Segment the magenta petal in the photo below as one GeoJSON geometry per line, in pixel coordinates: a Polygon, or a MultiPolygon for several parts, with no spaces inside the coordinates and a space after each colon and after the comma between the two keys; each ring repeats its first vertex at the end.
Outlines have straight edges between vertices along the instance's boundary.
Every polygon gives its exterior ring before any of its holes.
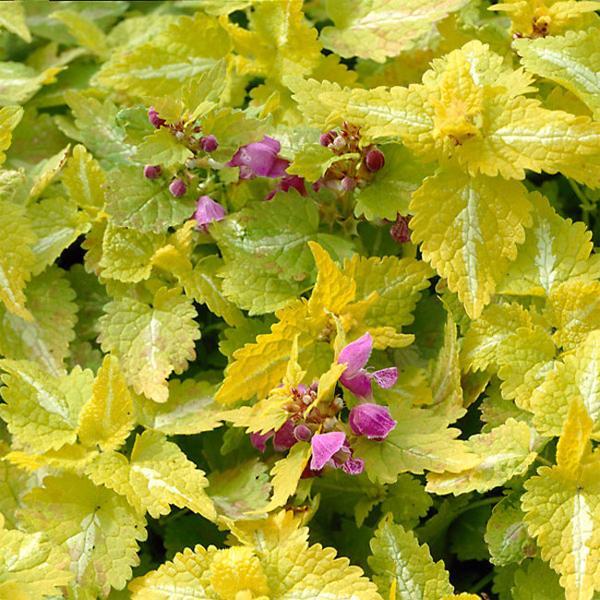
{"type": "Polygon", "coordinates": [[[345,363],[348,367],[344,372],[345,376],[352,378],[356,374],[366,365],[372,352],[373,342],[371,335],[368,332],[353,342],[345,346],[341,351],[336,362],[340,364],[345,363]]]}
{"type": "Polygon", "coordinates": [[[349,458],[341,467],[343,471],[350,475],[358,475],[363,472],[364,468],[364,460],[357,458],[349,458]]]}
{"type": "Polygon", "coordinates": [[[333,456],[337,452],[343,447],[345,440],[345,434],[342,432],[331,432],[327,433],[314,435],[311,440],[312,454],[310,465],[311,470],[319,472],[333,456]]]}
{"type": "Polygon", "coordinates": [[[350,412],[349,417],[349,423],[352,430],[356,435],[361,435],[370,439],[383,440],[395,427],[397,423],[392,417],[388,408],[374,403],[365,403],[354,407],[350,412]]]}
{"type": "Polygon", "coordinates": [[[222,206],[207,195],[204,195],[198,198],[196,210],[194,214],[194,217],[197,222],[198,228],[205,229],[208,224],[213,222],[222,220],[225,216],[226,212],[222,206]]]}
{"type": "Polygon", "coordinates": [[[270,431],[265,434],[261,434],[257,432],[251,433],[249,435],[251,444],[262,453],[264,453],[266,449],[266,443],[273,435],[273,431],[270,431]]]}
{"type": "Polygon", "coordinates": [[[340,377],[340,383],[358,397],[363,398],[369,398],[372,394],[372,389],[371,378],[367,372],[363,370],[350,377],[346,375],[345,371],[340,377]]]}
{"type": "Polygon", "coordinates": [[[289,165],[290,164],[288,160],[278,157],[276,157],[271,166],[267,175],[265,176],[272,178],[277,178],[282,177],[286,174],[286,170],[289,165]]]}
{"type": "Polygon", "coordinates": [[[276,451],[282,452],[292,447],[297,441],[296,437],[294,435],[294,425],[291,420],[287,420],[284,424],[275,434],[273,440],[273,446],[276,451]]]}
{"type": "Polygon", "coordinates": [[[377,383],[381,388],[387,389],[391,387],[396,383],[398,376],[397,367],[389,367],[391,368],[382,369],[372,373],[372,377],[377,383]]]}
{"type": "Polygon", "coordinates": [[[276,154],[280,152],[281,146],[279,142],[273,138],[265,135],[259,144],[261,144],[272,150],[276,154]]]}

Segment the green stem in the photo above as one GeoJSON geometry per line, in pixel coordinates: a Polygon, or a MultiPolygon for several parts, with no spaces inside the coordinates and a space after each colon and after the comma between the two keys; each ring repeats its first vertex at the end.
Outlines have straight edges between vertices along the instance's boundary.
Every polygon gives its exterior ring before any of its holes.
{"type": "Polygon", "coordinates": [[[470,591],[472,593],[478,593],[484,588],[492,581],[494,576],[494,572],[492,571],[486,575],[473,585],[470,591]]]}
{"type": "Polygon", "coordinates": [[[485,498],[478,501],[472,503],[468,505],[456,513],[456,518],[464,513],[480,507],[495,504],[504,498],[504,496],[497,496],[495,497],[485,498]]]}
{"type": "Polygon", "coordinates": [[[582,218],[586,225],[589,225],[589,215],[594,209],[594,207],[585,194],[583,193],[578,184],[570,179],[567,179],[570,186],[572,190],[578,198],[580,202],[582,213],[582,218]]]}
{"type": "Polygon", "coordinates": [[[536,461],[537,461],[546,466],[553,467],[551,466],[555,466],[550,461],[543,457],[539,455],[536,457],[536,461]]]}

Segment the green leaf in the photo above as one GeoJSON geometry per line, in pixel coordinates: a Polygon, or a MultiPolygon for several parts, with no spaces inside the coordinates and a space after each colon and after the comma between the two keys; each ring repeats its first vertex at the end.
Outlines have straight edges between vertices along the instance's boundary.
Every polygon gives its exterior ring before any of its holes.
{"type": "Polygon", "coordinates": [[[409,213],[409,205],[411,196],[425,178],[432,174],[432,169],[415,158],[411,152],[401,145],[389,144],[379,147],[385,156],[385,166],[374,175],[373,179],[364,187],[359,188],[355,194],[355,207],[354,211],[357,217],[363,216],[370,221],[380,219],[395,220],[398,214],[405,215],[409,213]]]}
{"type": "Polygon", "coordinates": [[[115,225],[145,232],[164,233],[168,227],[179,225],[193,213],[195,202],[192,198],[175,198],[169,193],[167,183],[161,179],[155,180],[150,180],[144,177],[141,167],[128,166],[113,170],[108,175],[106,191],[106,209],[115,225]]]}
{"type": "Polygon", "coordinates": [[[177,139],[172,131],[165,126],[156,130],[150,135],[145,137],[143,141],[138,147],[136,153],[136,159],[141,162],[153,165],[160,165],[166,168],[183,165],[187,159],[192,158],[192,152],[183,144],[177,139]]]}
{"type": "Polygon", "coordinates": [[[78,143],[73,149],[72,153],[62,174],[62,183],[71,199],[82,209],[89,211],[93,217],[104,207],[104,187],[106,180],[105,175],[98,163],[84,147],[78,143]]]}
{"type": "Polygon", "coordinates": [[[511,600],[561,600],[565,597],[565,593],[559,583],[559,578],[550,568],[547,564],[538,558],[536,558],[525,564],[514,573],[514,585],[511,591],[511,600]]]}
{"type": "Polygon", "coordinates": [[[12,139],[12,132],[22,119],[24,112],[22,107],[18,106],[5,106],[0,109],[0,166],[4,161],[6,157],[4,152],[10,147],[12,139]]]}
{"type": "Polygon", "coordinates": [[[59,67],[51,67],[39,73],[34,69],[22,63],[16,62],[0,62],[0,106],[5,106],[13,104],[24,104],[38,92],[42,86],[54,82],[56,74],[63,69],[59,67]]]}
{"type": "Polygon", "coordinates": [[[166,379],[173,371],[180,374],[187,366],[189,361],[195,358],[194,341],[200,338],[200,332],[194,319],[196,312],[190,300],[182,296],[179,289],[168,289],[164,287],[157,290],[151,304],[132,298],[126,297],[111,301],[105,308],[106,313],[100,320],[100,332],[99,340],[105,352],[113,352],[120,360],[125,376],[136,392],[142,394],[158,402],[166,402],[168,395],[166,379]]]}
{"type": "Polygon", "coordinates": [[[391,596],[401,600],[427,600],[431,598],[441,598],[453,592],[453,588],[449,581],[449,577],[441,561],[434,563],[427,545],[420,545],[413,533],[394,523],[390,516],[381,520],[371,543],[372,556],[367,560],[374,574],[373,578],[383,598],[390,597],[390,591],[395,589],[395,595],[391,596]]]}
{"type": "Polygon", "coordinates": [[[485,541],[488,545],[491,561],[494,565],[503,566],[513,563],[521,563],[524,559],[534,557],[537,551],[535,543],[529,535],[524,520],[524,514],[520,506],[520,498],[518,494],[514,493],[499,502],[494,508],[487,524],[485,535],[485,541]]]}
{"type": "Polygon", "coordinates": [[[16,1],[4,4],[0,13],[0,25],[15,34],[22,38],[25,42],[30,43],[32,38],[26,23],[26,16],[22,0],[16,0],[16,1]]]}

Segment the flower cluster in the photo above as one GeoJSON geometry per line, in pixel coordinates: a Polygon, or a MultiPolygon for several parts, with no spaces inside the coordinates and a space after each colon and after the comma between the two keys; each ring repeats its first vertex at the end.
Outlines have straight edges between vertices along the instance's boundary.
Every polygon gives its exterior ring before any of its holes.
{"type": "Polygon", "coordinates": [[[315,190],[325,187],[341,193],[349,192],[358,187],[362,187],[372,180],[374,174],[385,166],[385,155],[376,145],[370,144],[363,147],[359,127],[344,121],[342,128],[338,130],[330,130],[320,136],[320,144],[329,149],[339,158],[328,168],[324,174],[314,185],[315,190]]]}
{"type": "MultiPolygon", "coordinates": [[[[148,120],[156,129],[165,128],[169,129],[176,139],[187,147],[193,153],[193,158],[187,162],[191,165],[196,165],[200,157],[214,152],[220,146],[217,139],[213,134],[203,135],[201,125],[195,124],[191,127],[186,127],[182,121],[170,124],[160,116],[154,107],[150,107],[148,111],[148,120]]],[[[201,195],[197,201],[197,206],[193,216],[197,223],[197,229],[206,232],[210,223],[222,220],[225,216],[226,212],[223,206],[207,195],[201,195]]],[[[188,170],[173,177],[168,186],[170,194],[175,198],[183,197],[187,193],[192,176],[188,170]]],[[[157,179],[162,176],[163,172],[161,165],[145,165],[143,172],[145,177],[149,179],[157,179]]]]}
{"type": "Polygon", "coordinates": [[[367,333],[343,348],[338,357],[338,363],[346,366],[339,380],[340,384],[359,398],[360,402],[349,411],[346,425],[341,418],[345,402],[337,395],[328,404],[318,403],[318,382],[314,382],[309,386],[299,384],[290,388],[290,400],[286,407],[289,417],[277,431],[250,434],[251,443],[263,453],[266,449],[267,441],[272,439],[273,449],[278,452],[285,452],[298,442],[310,442],[312,453],[311,461],[304,473],[305,477],[318,475],[327,466],[356,476],[364,470],[364,460],[354,456],[352,445],[352,436],[363,436],[370,440],[383,441],[397,424],[387,407],[371,402],[373,380],[382,388],[392,387],[397,381],[397,369],[393,367],[371,372],[367,371],[366,366],[372,351],[373,343],[371,334],[367,333]]]}

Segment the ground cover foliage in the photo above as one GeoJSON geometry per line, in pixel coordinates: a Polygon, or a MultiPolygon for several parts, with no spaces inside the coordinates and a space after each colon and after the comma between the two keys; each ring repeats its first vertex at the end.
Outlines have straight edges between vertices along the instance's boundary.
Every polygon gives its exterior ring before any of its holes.
{"type": "Polygon", "coordinates": [[[600,597],[600,262],[594,248],[600,239],[600,2],[579,0],[271,0],[81,1],[0,3],[0,598],[101,598],[249,600],[253,598],[584,600],[600,597]]]}

